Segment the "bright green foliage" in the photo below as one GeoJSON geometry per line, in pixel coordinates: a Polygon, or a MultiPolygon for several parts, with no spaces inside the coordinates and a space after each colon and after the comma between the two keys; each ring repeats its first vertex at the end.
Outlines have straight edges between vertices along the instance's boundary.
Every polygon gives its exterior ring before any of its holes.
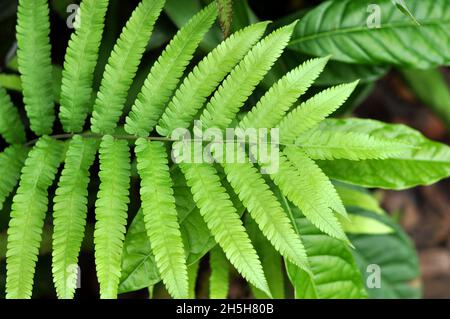
{"type": "Polygon", "coordinates": [[[269,240],[277,251],[279,251],[281,255],[290,260],[301,268],[308,269],[305,251],[299,237],[295,233],[289,220],[275,196],[266,183],[261,175],[253,165],[249,163],[224,163],[224,168],[227,178],[230,183],[242,202],[258,225],[262,232],[269,240]]]}
{"type": "Polygon", "coordinates": [[[145,224],[150,241],[152,250],[162,279],[171,295],[175,298],[188,298],[188,282],[186,260],[176,209],[168,163],[167,154],[165,146],[162,142],[149,142],[144,139],[139,139],[136,143],[136,153],[138,162],[137,166],[141,180],[141,186],[140,191],[145,224]]]}
{"type": "Polygon", "coordinates": [[[327,185],[329,181],[326,176],[322,173],[315,163],[305,155],[300,152],[286,148],[283,155],[280,154],[280,163],[279,172],[272,175],[274,181],[286,197],[296,206],[301,209],[303,213],[314,225],[327,234],[338,239],[347,240],[341,226],[331,208],[338,208],[343,204],[339,202],[339,197],[332,192],[325,193],[327,185]],[[332,199],[326,196],[334,195],[334,205],[331,204],[332,199]]]}
{"type": "Polygon", "coordinates": [[[253,91],[255,87],[262,79],[267,72],[283,51],[289,40],[296,22],[276,30],[255,45],[252,49],[232,71],[217,90],[207,105],[200,118],[205,128],[212,127],[216,127],[222,129],[228,127],[243,104],[253,91]]]}
{"type": "Polygon", "coordinates": [[[12,144],[19,144],[25,142],[25,132],[23,123],[21,122],[19,113],[17,109],[13,104],[8,94],[4,88],[0,86],[0,135],[5,139],[7,143],[12,144]]]}
{"type": "Polygon", "coordinates": [[[287,144],[294,143],[296,139],[301,134],[314,127],[336,110],[344,103],[356,87],[357,82],[352,82],[354,83],[345,84],[334,87],[323,91],[303,103],[292,111],[283,119],[279,125],[280,133],[280,141],[287,144]]]}
{"type": "Polygon", "coordinates": [[[153,66],[131,111],[126,120],[127,123],[125,128],[128,133],[145,137],[149,135],[157,121],[164,111],[165,106],[169,101],[173,92],[177,87],[179,80],[192,57],[198,45],[216,18],[217,14],[216,4],[212,4],[191,19],[186,26],[182,28],[172,40],[153,66]]]}
{"type": "Polygon", "coordinates": [[[122,112],[123,106],[126,100],[128,91],[138,68],[141,59],[151,35],[156,21],[164,4],[164,0],[143,0],[134,11],[131,17],[124,28],[112,52],[105,69],[100,89],[95,102],[91,120],[91,128],[93,132],[100,133],[112,133],[116,126],[122,112]]]}
{"type": "Polygon", "coordinates": [[[189,292],[188,298],[191,299],[195,299],[196,297],[196,284],[199,270],[200,262],[201,261],[196,261],[196,262],[189,266],[188,269],[189,292]]]}
{"type": "Polygon", "coordinates": [[[307,90],[322,71],[328,61],[328,57],[309,60],[288,73],[272,86],[258,102],[244,117],[240,122],[238,126],[241,128],[271,128],[276,126],[282,119],[299,97],[307,90]]]}
{"type": "Polygon", "coordinates": [[[209,295],[210,299],[223,299],[227,298],[228,294],[229,284],[229,263],[225,255],[219,246],[215,246],[210,252],[209,257],[211,272],[209,283],[209,295]]]}
{"type": "Polygon", "coordinates": [[[128,209],[127,205],[129,201],[128,194],[128,190],[130,186],[130,158],[129,149],[126,141],[122,140],[115,140],[111,135],[104,136],[100,145],[100,170],[99,174],[100,180],[100,186],[96,203],[96,220],[94,236],[96,268],[100,286],[100,292],[101,298],[111,299],[116,298],[121,271],[121,260],[123,243],[126,229],[127,213],[128,209]]]}
{"type": "Polygon", "coordinates": [[[38,135],[51,134],[54,118],[55,120],[52,86],[51,48],[49,42],[50,25],[49,20],[48,0],[20,0],[19,3],[17,17],[17,24],[18,62],[22,85],[25,107],[27,115],[30,120],[31,129],[38,135]]]}
{"type": "Polygon", "coordinates": [[[157,128],[159,133],[168,136],[175,128],[185,128],[189,127],[195,116],[206,100],[232,68],[236,65],[261,36],[262,36],[267,25],[267,22],[263,22],[250,26],[233,34],[205,57],[183,81],[161,118],[157,128]]]}
{"type": "Polygon", "coordinates": [[[206,164],[183,164],[181,166],[183,172],[191,189],[194,199],[208,227],[232,264],[249,282],[270,295],[265,277],[258,257],[251,243],[240,219],[226,191],[222,185],[213,166],[206,164]]]}
{"type": "Polygon", "coordinates": [[[67,48],[62,76],[61,95],[60,102],[61,104],[59,116],[66,132],[78,132],[82,131],[84,123],[91,106],[92,96],[92,86],[94,71],[97,63],[98,53],[104,26],[104,20],[109,1],[107,0],[83,0],[81,4],[75,20],[76,30],[72,35],[67,48]]]}
{"type": "Polygon", "coordinates": [[[375,138],[385,140],[394,140],[412,147],[408,150],[384,160],[377,159],[360,161],[341,160],[323,161],[317,162],[323,171],[331,178],[362,186],[393,189],[403,189],[425,184],[428,185],[448,176],[450,172],[450,148],[446,145],[434,142],[427,139],[420,133],[403,125],[394,125],[372,120],[354,119],[341,120],[331,119],[323,122],[320,127],[321,130],[339,132],[352,132],[371,135],[375,138]]]}
{"type": "Polygon", "coordinates": [[[77,277],[77,261],[85,231],[87,211],[87,201],[89,177],[89,169],[93,162],[97,151],[98,143],[97,139],[85,139],[80,136],[74,136],[70,142],[66,155],[64,167],[55,193],[53,213],[54,227],[53,237],[52,268],[54,281],[58,297],[64,299],[69,299],[73,298],[76,286],[77,277]]]}
{"type": "Polygon", "coordinates": [[[351,132],[344,132],[346,133],[327,131],[313,130],[298,138],[296,142],[310,158],[322,160],[345,159],[352,160],[383,159],[390,158],[412,148],[407,145],[390,140],[384,140],[375,138],[369,135],[351,132]]]}
{"type": "Polygon", "coordinates": [[[21,173],[19,187],[14,197],[8,231],[7,256],[7,272],[6,297],[10,299],[25,298],[30,298],[32,293],[33,280],[45,216],[47,211],[48,199],[47,189],[52,183],[61,160],[62,144],[48,137],[42,137],[30,152],[21,173]]]}
{"type": "MultiPolygon", "coordinates": [[[[284,275],[282,258],[278,252],[274,249],[272,245],[262,233],[257,224],[247,213],[245,216],[245,226],[251,240],[260,258],[268,283],[273,298],[278,299],[283,299],[285,295],[284,275]]],[[[265,293],[252,286],[252,291],[255,298],[262,299],[267,299],[268,297],[265,293]]]]}
{"type": "Polygon", "coordinates": [[[299,268],[287,262],[287,269],[290,279],[294,286],[296,298],[309,299],[342,299],[367,298],[360,272],[349,247],[340,241],[325,235],[307,221],[307,219],[299,217],[296,213],[295,220],[299,231],[306,248],[313,275],[311,276],[299,268]]]}
{"type": "Polygon", "coordinates": [[[376,298],[395,299],[400,298],[409,299],[421,297],[419,260],[414,245],[408,237],[404,230],[389,217],[371,214],[371,218],[376,218],[396,231],[392,233],[375,235],[349,235],[355,246],[353,253],[365,280],[373,284],[373,279],[367,277],[372,273],[367,271],[369,265],[379,265],[382,270],[380,281],[380,287],[376,289],[367,289],[370,298],[376,298]]]}
{"type": "Polygon", "coordinates": [[[16,185],[19,179],[21,170],[27,156],[28,150],[24,147],[20,145],[14,145],[10,146],[0,153],[0,176],[2,176],[0,186],[0,211],[3,207],[3,204],[7,196],[11,193],[13,189],[16,185]]]}

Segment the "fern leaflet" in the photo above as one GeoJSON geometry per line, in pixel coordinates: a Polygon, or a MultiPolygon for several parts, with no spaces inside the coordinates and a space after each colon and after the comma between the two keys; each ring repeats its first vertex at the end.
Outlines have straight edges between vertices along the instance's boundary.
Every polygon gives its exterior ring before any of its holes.
{"type": "Polygon", "coordinates": [[[28,150],[24,146],[20,145],[14,145],[7,147],[4,151],[0,153],[0,176],[2,176],[0,183],[0,212],[3,207],[3,203],[7,197],[12,191],[15,186],[16,186],[19,179],[21,170],[27,156],[28,150]]]}
{"type": "Polygon", "coordinates": [[[209,295],[210,299],[223,299],[227,298],[228,294],[229,284],[229,263],[223,251],[219,246],[215,246],[210,252],[209,257],[211,272],[209,283],[209,295]]]}
{"type": "Polygon", "coordinates": [[[82,131],[84,123],[91,106],[92,96],[92,86],[94,71],[97,63],[98,53],[104,26],[104,20],[108,5],[109,0],[83,0],[80,5],[75,22],[78,26],[70,39],[65,57],[64,68],[62,75],[62,79],[59,117],[66,132],[78,132],[82,131]]]}
{"type": "Polygon", "coordinates": [[[128,209],[127,205],[129,202],[128,192],[130,184],[130,159],[129,148],[125,140],[116,140],[110,135],[104,136],[100,145],[100,170],[99,174],[100,180],[100,186],[96,203],[96,221],[94,235],[96,270],[100,286],[100,294],[101,298],[106,299],[116,298],[117,294],[118,286],[121,275],[121,260],[123,243],[125,235],[128,209]]]}
{"type": "Polygon", "coordinates": [[[96,139],[84,139],[80,136],[74,136],[70,142],[68,150],[66,154],[65,164],[55,194],[53,220],[54,225],[53,240],[52,265],[53,277],[58,297],[64,299],[72,299],[76,289],[78,255],[80,251],[82,242],[84,236],[87,213],[87,201],[89,177],[89,169],[93,162],[97,151],[98,143],[96,139]]]}
{"type": "Polygon", "coordinates": [[[61,154],[63,150],[62,143],[45,136],[39,140],[31,151],[22,170],[18,189],[14,197],[8,231],[8,238],[6,259],[7,267],[6,297],[10,299],[22,299],[31,297],[35,267],[38,256],[39,248],[48,202],[47,190],[54,180],[58,167],[61,161],[61,154]]]}
{"type": "Polygon", "coordinates": [[[206,100],[232,68],[236,65],[254,44],[262,36],[267,25],[267,22],[262,22],[248,27],[238,32],[233,34],[226,40],[219,45],[205,57],[183,81],[173,97],[161,118],[157,130],[161,135],[166,136],[176,129],[189,127],[198,111],[200,110],[206,100]]]}
{"type": "Polygon", "coordinates": [[[179,80],[203,37],[217,17],[216,5],[213,3],[195,16],[180,30],[154,64],[130,113],[126,120],[125,128],[128,133],[140,136],[145,137],[151,132],[154,126],[164,111],[165,107],[178,84],[179,80]]]}
{"type": "Polygon", "coordinates": [[[263,78],[266,73],[281,54],[288,43],[296,22],[273,32],[255,45],[252,49],[243,59],[231,72],[218,89],[207,105],[200,118],[201,121],[205,128],[215,127],[223,129],[227,127],[232,121],[238,111],[253,91],[256,86],[263,78]]]}
{"type": "Polygon", "coordinates": [[[283,119],[279,125],[280,133],[280,141],[287,144],[294,143],[297,137],[302,133],[314,127],[336,110],[346,101],[355,88],[358,82],[357,81],[350,83],[337,86],[324,90],[303,103],[292,111],[283,119]]]}
{"type": "Polygon", "coordinates": [[[403,151],[410,149],[407,145],[397,142],[373,137],[369,135],[365,134],[349,132],[340,132],[321,130],[314,130],[301,135],[296,142],[310,158],[315,159],[329,160],[338,159],[358,160],[379,159],[385,159],[399,154],[403,151]]]}
{"type": "Polygon", "coordinates": [[[141,186],[140,191],[146,229],[150,240],[151,246],[161,277],[169,292],[175,298],[188,298],[188,278],[187,273],[186,258],[183,246],[183,242],[179,226],[171,177],[170,176],[166,148],[162,142],[149,142],[143,138],[136,141],[137,168],[141,179],[141,186]]]}
{"type": "Polygon", "coordinates": [[[186,164],[184,163],[180,166],[186,178],[188,185],[191,189],[193,197],[209,229],[233,266],[250,282],[263,291],[270,295],[266,280],[258,257],[252,245],[241,220],[234,207],[213,166],[206,164],[186,164]]]}
{"type": "Polygon", "coordinates": [[[52,79],[51,50],[49,39],[50,28],[48,0],[19,0],[17,16],[17,38],[18,48],[17,55],[26,112],[30,121],[31,129],[38,135],[42,135],[51,133],[54,120],[55,119],[52,86],[52,79]]]}
{"type": "Polygon", "coordinates": [[[331,206],[345,216],[345,210],[334,188],[332,192],[326,192],[328,179],[312,160],[302,153],[287,147],[285,147],[284,154],[280,153],[279,169],[277,173],[270,175],[273,180],[287,198],[304,213],[308,220],[325,233],[333,237],[347,241],[347,239],[338,220],[332,211],[331,206]],[[332,201],[334,205],[330,205],[332,201]],[[333,200],[329,197],[332,196],[333,200]]]}
{"type": "Polygon", "coordinates": [[[239,123],[238,127],[245,128],[271,128],[276,126],[282,119],[299,97],[304,94],[318,76],[320,75],[329,59],[329,57],[323,58],[311,59],[289,72],[273,85],[250,111],[244,117],[239,123]]]}
{"type": "Polygon", "coordinates": [[[112,52],[105,69],[100,89],[95,102],[91,120],[91,128],[93,132],[107,134],[113,132],[122,113],[122,110],[127,97],[128,92],[139,65],[141,59],[149,40],[155,23],[161,11],[164,4],[164,0],[143,0],[134,11],[131,17],[124,28],[112,52]]]}
{"type": "Polygon", "coordinates": [[[13,104],[8,94],[4,88],[0,86],[0,135],[5,139],[7,143],[12,144],[21,144],[25,142],[25,131],[23,123],[21,121],[19,113],[17,109],[13,104]]]}
{"type": "Polygon", "coordinates": [[[262,232],[269,240],[277,251],[301,268],[308,269],[305,250],[300,240],[299,236],[295,234],[290,221],[284,212],[281,206],[261,175],[251,163],[225,163],[223,166],[228,180],[236,193],[260,228],[262,232]]]}

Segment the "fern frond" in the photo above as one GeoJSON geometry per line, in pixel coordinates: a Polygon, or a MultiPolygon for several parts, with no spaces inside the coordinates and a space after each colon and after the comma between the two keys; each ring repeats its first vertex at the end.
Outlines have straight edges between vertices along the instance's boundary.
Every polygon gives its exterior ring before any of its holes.
{"type": "Polygon", "coordinates": [[[230,73],[218,89],[207,105],[200,118],[202,125],[206,128],[216,127],[222,129],[228,127],[234,118],[236,114],[251,94],[258,83],[262,80],[264,76],[276,60],[281,54],[288,43],[296,23],[296,22],[276,30],[256,44],[252,49],[234,69],[230,73]]]}
{"type": "Polygon", "coordinates": [[[143,0],[133,12],[131,17],[124,28],[114,47],[105,69],[100,89],[95,102],[91,120],[91,128],[93,132],[107,134],[113,132],[122,113],[122,110],[127,97],[128,92],[138,68],[140,61],[151,36],[154,25],[164,5],[164,0],[143,0]]]}
{"type": "Polygon", "coordinates": [[[9,95],[4,88],[0,86],[0,135],[4,138],[7,143],[12,144],[21,144],[25,142],[25,130],[18,111],[16,107],[13,104],[9,95]]]}
{"type": "Polygon", "coordinates": [[[110,135],[104,136],[100,145],[100,170],[99,174],[100,180],[100,185],[96,203],[96,221],[94,234],[95,254],[95,259],[98,279],[100,284],[100,294],[101,298],[106,299],[116,298],[117,294],[119,281],[121,276],[121,260],[123,243],[125,236],[128,206],[129,200],[128,194],[130,183],[130,156],[127,141],[123,140],[116,140],[110,135]]]}
{"type": "Polygon", "coordinates": [[[210,28],[217,16],[217,12],[216,5],[213,3],[193,17],[175,36],[153,66],[129,115],[126,119],[125,130],[129,133],[144,137],[148,136],[162,114],[174,91],[178,85],[179,80],[203,37],[210,28]]]}
{"type": "Polygon", "coordinates": [[[53,240],[52,263],[52,268],[53,278],[58,298],[65,299],[73,299],[75,291],[77,276],[77,269],[78,255],[80,251],[85,229],[87,213],[87,203],[89,176],[89,169],[95,158],[98,146],[97,140],[93,139],[84,139],[80,136],[75,135],[71,140],[66,154],[65,163],[55,194],[53,219],[54,225],[53,240]]]}
{"type": "Polygon", "coordinates": [[[209,253],[209,260],[211,271],[209,282],[209,295],[210,299],[223,299],[227,298],[228,294],[229,284],[229,263],[224,253],[220,247],[216,245],[209,253]]]}
{"type": "Polygon", "coordinates": [[[286,147],[283,153],[280,153],[279,160],[279,170],[271,176],[276,185],[280,188],[281,192],[296,206],[301,209],[304,215],[318,228],[325,233],[333,237],[346,241],[348,240],[337,218],[333,213],[332,208],[339,211],[343,215],[345,210],[334,188],[330,191],[328,184],[329,180],[315,163],[305,155],[299,151],[286,147]]]}
{"type": "Polygon", "coordinates": [[[185,79],[178,89],[158,123],[157,132],[166,137],[177,128],[188,128],[207,99],[233,67],[237,64],[250,49],[262,36],[267,26],[268,22],[262,22],[250,26],[233,34],[227,39],[220,44],[203,59],[185,79]]]}
{"type": "Polygon", "coordinates": [[[358,160],[379,159],[385,159],[401,153],[410,149],[406,144],[388,140],[373,137],[367,134],[348,132],[340,132],[321,130],[314,130],[301,135],[296,142],[310,158],[315,159],[329,160],[338,159],[358,160]]]}
{"type": "Polygon", "coordinates": [[[3,207],[3,203],[7,197],[12,191],[15,186],[16,186],[20,176],[20,173],[28,153],[27,148],[21,145],[14,145],[7,147],[4,151],[0,153],[0,174],[1,178],[0,183],[0,212],[3,207]]]}
{"type": "Polygon", "coordinates": [[[299,97],[304,94],[314,81],[320,74],[323,70],[330,57],[318,58],[309,60],[291,71],[285,75],[271,87],[252,109],[244,117],[239,123],[239,128],[271,128],[276,126],[282,119],[299,97]]]}
{"type": "Polygon", "coordinates": [[[280,133],[280,141],[287,144],[292,143],[300,136],[300,134],[314,127],[336,110],[344,103],[353,91],[358,83],[358,81],[350,83],[336,86],[322,91],[305,102],[286,115],[279,125],[280,133]]]}
{"type": "Polygon", "coordinates": [[[224,163],[223,165],[227,179],[242,202],[258,225],[263,234],[282,255],[300,267],[306,270],[308,269],[306,253],[299,237],[295,232],[289,219],[277,199],[264,180],[262,176],[252,164],[248,163],[224,163]]]}
{"type": "Polygon", "coordinates": [[[145,224],[146,229],[150,240],[151,246],[161,277],[169,292],[175,298],[188,298],[188,281],[186,259],[181,232],[179,226],[171,177],[170,177],[167,154],[167,150],[162,142],[149,142],[144,139],[137,139],[136,144],[137,167],[141,180],[141,186],[140,191],[145,224]]]}
{"type": "Polygon", "coordinates": [[[6,259],[7,264],[6,297],[10,299],[22,299],[31,297],[35,267],[38,255],[43,225],[48,203],[48,198],[47,190],[54,180],[61,158],[63,147],[62,143],[44,136],[36,144],[29,154],[21,173],[19,187],[14,197],[11,212],[11,218],[9,223],[6,259]]]}
{"type": "Polygon", "coordinates": [[[92,87],[94,72],[97,62],[99,48],[101,41],[104,25],[104,21],[109,1],[107,0],[82,0],[75,22],[78,25],[69,42],[65,57],[64,68],[62,75],[62,79],[59,117],[66,132],[78,132],[82,131],[85,120],[91,107],[92,96],[92,87]]]}
{"type": "Polygon", "coordinates": [[[26,112],[30,121],[31,129],[38,135],[51,134],[53,123],[55,118],[54,109],[52,86],[51,48],[49,38],[50,29],[48,0],[19,0],[17,16],[17,37],[18,49],[17,53],[25,106],[26,112]]]}
{"type": "Polygon", "coordinates": [[[183,163],[180,166],[190,188],[194,199],[207,225],[217,242],[223,250],[231,263],[242,275],[248,281],[269,295],[270,293],[262,268],[261,264],[255,250],[252,245],[241,220],[234,207],[213,166],[206,164],[189,164],[183,163]]]}

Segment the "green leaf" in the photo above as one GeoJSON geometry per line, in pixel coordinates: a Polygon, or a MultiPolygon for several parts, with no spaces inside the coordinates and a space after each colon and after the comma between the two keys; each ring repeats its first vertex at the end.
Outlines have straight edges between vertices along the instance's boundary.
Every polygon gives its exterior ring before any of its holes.
{"type": "Polygon", "coordinates": [[[341,299],[366,298],[366,293],[363,284],[361,275],[350,248],[347,244],[324,234],[310,223],[307,219],[303,217],[298,209],[286,202],[285,209],[289,209],[295,221],[296,228],[304,243],[306,248],[309,262],[311,266],[312,276],[288,262],[286,264],[288,275],[295,289],[295,298],[302,298],[315,299],[318,298],[323,299],[336,298],[341,299]]]}
{"type": "Polygon", "coordinates": [[[98,54],[104,26],[104,22],[109,0],[82,0],[75,20],[76,28],[70,39],[65,57],[64,68],[62,75],[61,96],[61,104],[59,117],[66,132],[78,132],[82,131],[85,120],[91,107],[92,93],[92,87],[95,68],[97,64],[98,54]]]}
{"type": "Polygon", "coordinates": [[[400,72],[410,87],[418,98],[435,112],[440,118],[440,119],[446,123],[448,130],[450,130],[450,90],[447,82],[442,73],[439,69],[420,70],[414,69],[402,69],[400,72]]]}
{"type": "Polygon", "coordinates": [[[10,97],[4,88],[0,86],[0,135],[5,139],[7,143],[12,144],[21,144],[25,142],[25,131],[24,126],[22,122],[17,108],[13,104],[10,97]]]}
{"type": "Polygon", "coordinates": [[[417,254],[413,245],[408,237],[403,230],[388,217],[372,214],[370,216],[379,220],[395,230],[395,233],[379,235],[351,235],[350,238],[355,247],[354,254],[357,262],[366,281],[372,282],[369,277],[372,273],[368,267],[370,265],[376,265],[380,266],[381,284],[379,288],[366,289],[371,298],[388,298],[399,299],[421,298],[421,291],[419,283],[419,264],[417,254]]]}
{"type": "Polygon", "coordinates": [[[233,0],[216,0],[216,2],[219,13],[218,17],[224,38],[227,38],[230,34],[232,25],[233,9],[233,0]]]}
{"type": "Polygon", "coordinates": [[[420,25],[420,24],[411,12],[406,4],[404,0],[391,0],[394,5],[404,14],[407,16],[418,25],[420,25]]]}
{"type": "Polygon", "coordinates": [[[389,139],[410,145],[414,148],[384,160],[374,160],[354,161],[346,160],[318,161],[317,163],[330,178],[366,187],[393,189],[405,189],[420,185],[428,185],[450,176],[450,146],[428,140],[420,133],[403,125],[387,124],[372,120],[357,119],[335,120],[324,120],[319,129],[337,132],[351,132],[368,134],[376,138],[389,139]]]}
{"type": "Polygon", "coordinates": [[[3,207],[3,204],[5,200],[13,190],[17,183],[19,179],[21,170],[27,156],[28,151],[27,148],[21,145],[14,145],[7,147],[4,151],[0,153],[0,176],[2,176],[0,183],[0,212],[3,207]]]}
{"type": "Polygon", "coordinates": [[[162,135],[167,136],[173,131],[178,128],[188,128],[207,99],[214,91],[222,80],[245,55],[255,43],[263,34],[267,26],[267,22],[263,22],[248,27],[233,34],[205,57],[183,81],[168,106],[161,118],[157,130],[162,135]]]}
{"type": "Polygon", "coordinates": [[[349,185],[342,183],[336,182],[334,186],[339,196],[342,200],[343,204],[348,207],[358,207],[368,211],[374,212],[378,214],[385,214],[384,210],[380,206],[378,200],[370,193],[365,189],[354,186],[349,185]]]}
{"type": "Polygon", "coordinates": [[[50,26],[49,17],[49,10],[47,0],[37,0],[33,1],[25,0],[20,0],[17,15],[17,23],[18,61],[22,84],[25,107],[30,123],[31,129],[38,135],[48,134],[51,133],[54,120],[55,120],[52,86],[51,47],[49,41],[50,26]]]}
{"type": "Polygon", "coordinates": [[[304,94],[323,70],[328,61],[328,58],[310,59],[286,74],[271,87],[251,110],[244,117],[237,126],[244,129],[249,128],[271,128],[276,126],[282,119],[299,97],[304,94]]]}
{"type": "Polygon", "coordinates": [[[89,169],[93,163],[99,145],[95,139],[84,139],[80,136],[76,135],[71,140],[66,154],[65,163],[55,194],[54,200],[53,215],[54,230],[53,235],[52,268],[53,277],[58,298],[65,299],[72,299],[74,295],[78,276],[77,272],[78,255],[79,255],[85,231],[87,212],[87,203],[89,176],[89,169]]]}
{"type": "Polygon", "coordinates": [[[188,294],[188,281],[186,261],[181,233],[179,227],[172,183],[169,171],[167,152],[165,146],[162,142],[155,141],[150,143],[146,140],[142,138],[136,141],[137,166],[141,180],[141,185],[140,192],[145,225],[155,259],[163,281],[171,295],[175,298],[187,298],[188,294]]]}
{"type": "Polygon", "coordinates": [[[348,209],[349,214],[347,219],[341,218],[340,217],[340,221],[344,230],[348,234],[388,234],[393,232],[393,229],[384,223],[381,222],[376,219],[358,213],[362,212],[364,211],[358,208],[350,207],[348,209]]]}
{"type": "Polygon", "coordinates": [[[352,132],[345,132],[325,131],[318,129],[303,133],[296,142],[310,158],[317,160],[323,160],[346,159],[355,161],[373,159],[386,159],[402,153],[411,149],[408,145],[389,139],[375,138],[371,135],[352,132]]]}
{"type": "Polygon", "coordinates": [[[211,269],[211,273],[209,281],[209,295],[210,299],[226,299],[228,295],[229,283],[229,263],[224,253],[219,246],[215,246],[210,252],[209,256],[209,260],[211,269]]]}
{"type": "Polygon", "coordinates": [[[63,150],[63,144],[44,135],[36,144],[29,154],[21,173],[19,187],[13,199],[13,204],[11,210],[11,217],[8,229],[8,240],[6,257],[7,267],[6,295],[7,299],[26,299],[31,298],[36,263],[38,256],[45,216],[47,211],[48,199],[47,189],[52,183],[57,172],[63,150]]]}
{"type": "Polygon", "coordinates": [[[332,211],[335,210],[346,216],[345,210],[337,194],[328,178],[313,161],[300,151],[296,149],[286,148],[284,154],[280,154],[280,160],[279,171],[271,176],[272,179],[286,197],[301,210],[308,220],[322,231],[332,237],[348,242],[348,241],[337,218],[332,211]]]}
{"type": "Polygon", "coordinates": [[[264,235],[271,243],[276,250],[283,256],[298,266],[306,270],[308,269],[306,254],[303,245],[298,236],[295,232],[289,219],[286,215],[280,204],[258,170],[250,163],[224,163],[223,166],[227,179],[252,217],[256,222],[264,235]]]}
{"type": "Polygon", "coordinates": [[[216,19],[217,15],[217,10],[214,4],[196,14],[175,36],[153,66],[131,111],[126,120],[126,124],[125,128],[128,133],[138,135],[144,137],[148,136],[162,114],[174,91],[178,86],[180,77],[182,76],[201,40],[216,19]]]}
{"type": "MultiPolygon", "coordinates": [[[[245,227],[256,250],[259,256],[268,282],[269,288],[274,299],[282,299],[285,297],[284,276],[282,260],[280,255],[273,247],[269,241],[260,230],[257,223],[247,214],[245,216],[245,227]]],[[[254,297],[260,299],[267,299],[268,297],[265,293],[253,286],[251,286],[254,297]]]]}
{"type": "Polygon", "coordinates": [[[104,71],[102,82],[95,102],[91,120],[91,128],[94,133],[112,133],[115,128],[122,113],[123,107],[127,97],[128,92],[139,66],[141,59],[149,40],[155,23],[164,5],[164,0],[142,0],[128,21],[114,47],[104,71]]]}
{"type": "Polygon", "coordinates": [[[313,128],[341,106],[346,101],[357,85],[357,81],[352,83],[344,84],[333,87],[320,92],[287,114],[279,124],[280,136],[281,143],[289,144],[294,142],[301,134],[313,128]]]}
{"type": "Polygon", "coordinates": [[[390,0],[380,0],[375,3],[371,0],[343,0],[341,1],[326,1],[306,14],[297,26],[292,40],[290,44],[290,48],[315,56],[323,56],[332,54],[334,59],[350,63],[380,65],[390,64],[420,68],[427,68],[450,63],[450,52],[448,48],[450,44],[450,13],[447,0],[435,0],[431,6],[428,1],[418,0],[409,0],[410,13],[419,21],[420,26],[393,6],[390,0]]]}
{"type": "Polygon", "coordinates": [[[181,168],[191,189],[194,200],[199,208],[202,215],[211,232],[231,263],[243,276],[247,280],[263,291],[270,295],[266,280],[258,257],[254,249],[237,212],[232,203],[226,190],[222,185],[220,179],[213,166],[206,164],[192,164],[182,163],[181,168]]]}
{"type": "Polygon", "coordinates": [[[205,128],[216,127],[222,129],[228,127],[238,112],[257,85],[282,53],[290,38],[296,22],[276,30],[256,44],[252,49],[231,72],[222,83],[208,103],[200,117],[200,120],[205,128]]]}
{"type": "Polygon", "coordinates": [[[137,290],[151,286],[159,282],[161,279],[156,263],[155,258],[152,252],[150,242],[145,228],[144,217],[141,209],[136,215],[128,229],[123,246],[122,265],[121,278],[118,293],[124,293],[137,290]]]}
{"type": "Polygon", "coordinates": [[[99,191],[97,195],[96,208],[96,221],[94,234],[95,256],[97,275],[100,285],[100,297],[104,299],[109,299],[116,298],[120,277],[121,279],[121,258],[126,229],[127,215],[129,199],[130,175],[130,156],[127,141],[123,140],[115,140],[111,135],[105,135],[100,145],[100,170],[99,174],[100,182],[99,191]]]}
{"type": "MultiPolygon", "coordinates": [[[[156,265],[148,236],[146,235],[145,230],[142,211],[140,211],[134,219],[127,233],[124,245],[124,252],[122,260],[122,277],[118,292],[122,293],[141,289],[153,285],[161,280],[156,265]]],[[[188,265],[192,265],[205,255],[212,248],[216,245],[214,237],[210,232],[201,215],[194,201],[190,190],[186,183],[185,177],[177,166],[170,171],[174,185],[173,185],[180,228],[183,238],[188,265]]],[[[222,183],[227,190],[233,203],[233,206],[237,208],[238,214],[242,215],[244,208],[223,175],[221,175],[222,183]]]]}

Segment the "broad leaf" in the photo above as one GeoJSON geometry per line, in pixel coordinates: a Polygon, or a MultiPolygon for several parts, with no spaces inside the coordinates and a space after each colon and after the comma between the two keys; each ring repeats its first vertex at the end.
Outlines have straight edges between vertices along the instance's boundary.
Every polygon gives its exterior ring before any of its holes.
{"type": "Polygon", "coordinates": [[[450,53],[448,49],[450,45],[450,12],[447,0],[436,0],[432,1],[412,0],[408,2],[411,13],[419,20],[420,26],[393,6],[390,0],[380,0],[375,3],[371,0],[343,0],[325,2],[309,12],[296,27],[290,48],[315,56],[323,56],[332,54],[334,59],[345,62],[360,64],[370,64],[377,65],[390,64],[420,68],[426,68],[450,63],[450,53]]]}
{"type": "Polygon", "coordinates": [[[415,148],[407,150],[388,159],[382,160],[374,160],[354,161],[348,160],[316,161],[328,176],[334,179],[367,187],[391,189],[404,189],[420,185],[428,185],[446,177],[450,176],[450,146],[428,140],[418,132],[403,125],[387,124],[373,120],[355,119],[346,120],[325,120],[319,127],[323,130],[332,130],[336,132],[352,132],[366,134],[383,139],[389,139],[404,143],[415,148]]]}

